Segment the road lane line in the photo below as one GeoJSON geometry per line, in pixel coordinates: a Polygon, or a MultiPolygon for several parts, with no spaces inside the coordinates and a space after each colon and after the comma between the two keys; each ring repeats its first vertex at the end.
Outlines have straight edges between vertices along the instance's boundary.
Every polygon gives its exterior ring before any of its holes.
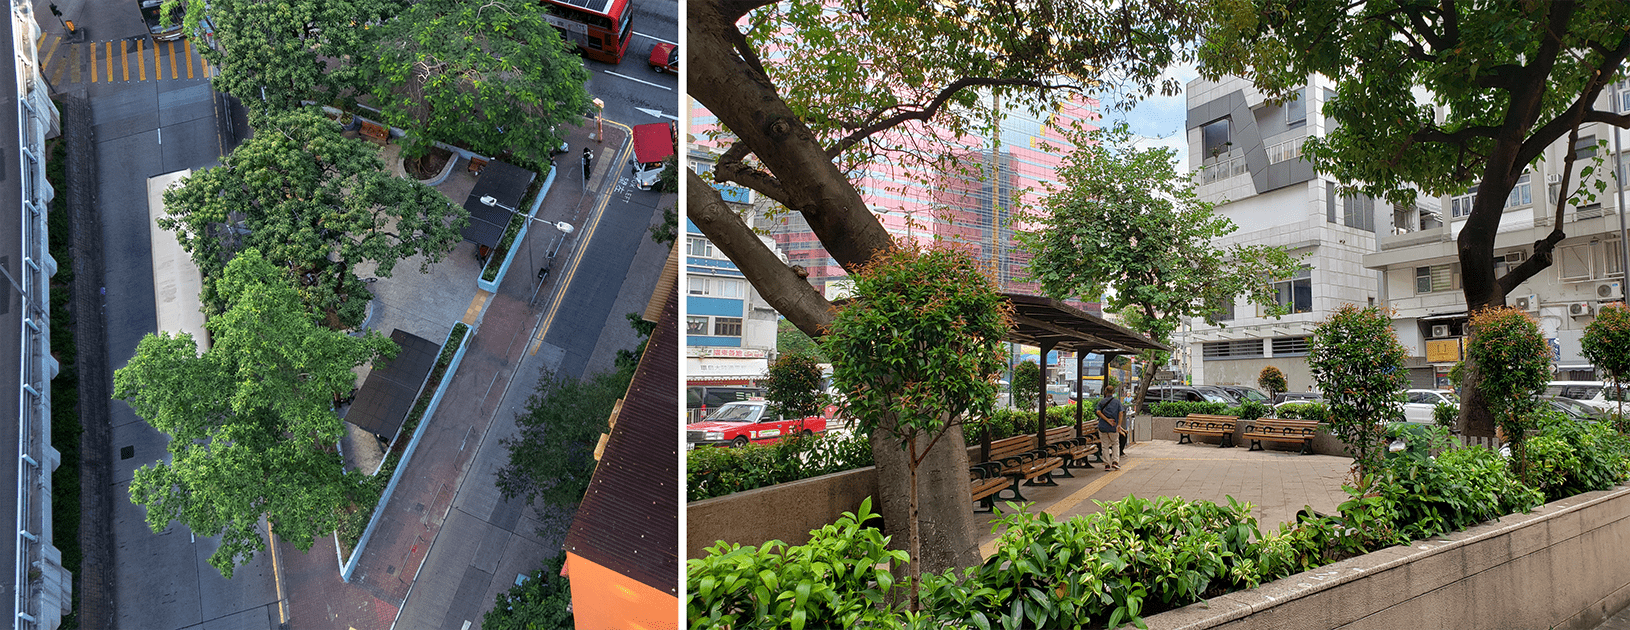
{"type": "MultiPolygon", "coordinates": [[[[529,355],[535,355],[562,304],[580,263],[611,199],[617,188],[614,184],[606,185],[587,222],[578,241],[579,246],[572,254],[572,259],[555,292],[561,297],[554,301],[545,317],[539,323],[529,355]]],[[[616,182],[621,180],[619,172],[622,164],[626,163],[633,148],[632,132],[628,125],[605,119],[604,123],[624,129],[626,135],[624,145],[619,151],[617,159],[608,165],[608,177],[618,175],[617,179],[609,181],[616,182]]]]}
{"type": "Polygon", "coordinates": [[[66,62],[62,64],[58,64],[51,74],[51,83],[55,85],[61,85],[63,77],[64,69],[67,65],[66,62]]]}
{"type": "Polygon", "coordinates": [[[49,52],[42,57],[41,64],[42,69],[49,67],[49,65],[56,52],[57,48],[60,45],[62,37],[56,36],[52,39],[49,52]]]}
{"type": "Polygon", "coordinates": [[[199,61],[203,75],[207,78],[212,75],[209,64],[200,51],[199,54],[199,61]]]}
{"type": "Polygon", "coordinates": [[[677,46],[677,42],[666,40],[650,35],[638,32],[633,32],[632,34],[659,42],[677,46]]]}
{"type": "Polygon", "coordinates": [[[178,78],[175,50],[174,42],[172,41],[168,43],[169,55],[169,66],[172,80],[178,78]]]}
{"type": "Polygon", "coordinates": [[[70,80],[71,83],[80,83],[82,79],[82,73],[80,61],[80,54],[81,46],[70,44],[68,59],[68,65],[70,80]]]}
{"type": "Polygon", "coordinates": [[[670,91],[674,91],[672,87],[665,86],[614,72],[608,71],[604,71],[603,74],[614,76],[670,91]]]}
{"type": "Polygon", "coordinates": [[[138,63],[139,76],[139,80],[146,81],[145,62],[145,56],[143,53],[143,40],[138,39],[136,42],[135,52],[138,63]]]}
{"type": "Polygon", "coordinates": [[[193,79],[194,75],[193,52],[190,45],[190,39],[184,41],[184,48],[187,61],[186,66],[188,79],[193,79]]]}
{"type": "Polygon", "coordinates": [[[111,40],[106,43],[106,75],[110,84],[113,80],[113,74],[112,63],[113,59],[112,52],[112,42],[111,40]]]}

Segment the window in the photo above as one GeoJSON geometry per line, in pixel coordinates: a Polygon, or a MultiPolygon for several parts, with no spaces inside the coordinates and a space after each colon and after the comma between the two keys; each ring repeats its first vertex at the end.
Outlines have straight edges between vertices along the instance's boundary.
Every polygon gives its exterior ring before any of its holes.
{"type": "Polygon", "coordinates": [[[1417,267],[1416,276],[1416,293],[1420,294],[1459,290],[1459,275],[1456,271],[1456,264],[1438,265],[1417,267]]]}
{"type": "Polygon", "coordinates": [[[1307,110],[1305,97],[1306,91],[1305,87],[1298,90],[1283,106],[1285,113],[1285,120],[1288,126],[1294,126],[1300,124],[1305,124],[1307,115],[1307,110]]]}
{"type": "Polygon", "coordinates": [[[1597,138],[1593,135],[1578,138],[1574,145],[1574,155],[1576,160],[1594,158],[1597,153],[1597,138]]]}
{"type": "Polygon", "coordinates": [[[1365,195],[1356,194],[1344,198],[1343,203],[1346,209],[1345,220],[1345,225],[1369,232],[1374,232],[1374,218],[1375,212],[1373,199],[1365,195]]]}
{"type": "Polygon", "coordinates": [[[1617,185],[1621,188],[1630,188],[1630,152],[1619,153],[1615,169],[1615,173],[1617,185]]]}
{"type": "Polygon", "coordinates": [[[743,298],[744,282],[738,279],[723,278],[708,276],[689,276],[689,294],[703,296],[734,298],[743,298]]]}
{"type": "Polygon", "coordinates": [[[1310,269],[1302,268],[1293,278],[1275,283],[1276,301],[1279,306],[1284,307],[1287,313],[1303,313],[1312,311],[1311,289],[1312,285],[1310,269]]]}
{"type": "Polygon", "coordinates": [[[1203,155],[1205,159],[1214,158],[1229,151],[1230,142],[1229,121],[1226,117],[1202,126],[1202,141],[1203,155]]]}
{"type": "Polygon", "coordinates": [[[712,258],[716,257],[716,251],[709,240],[705,238],[695,237],[688,237],[687,255],[692,256],[712,258]]]}
{"type": "Polygon", "coordinates": [[[1263,344],[1261,339],[1249,339],[1228,341],[1208,342],[1203,345],[1203,357],[1207,360],[1220,359],[1263,358],[1263,344]]]}
{"type": "Polygon", "coordinates": [[[686,335],[708,335],[708,318],[704,316],[687,316],[687,320],[686,335]]]}
{"type": "Polygon", "coordinates": [[[1472,205],[1475,199],[1478,186],[1471,186],[1465,194],[1453,197],[1451,200],[1451,218],[1454,219],[1468,217],[1472,210],[1472,205]]]}
{"type": "Polygon", "coordinates": [[[1307,137],[1303,136],[1271,146],[1268,150],[1269,157],[1267,161],[1271,164],[1283,162],[1300,158],[1303,154],[1302,149],[1307,137]]]}
{"type": "Polygon", "coordinates": [[[1620,250],[1620,241],[1614,240],[1604,242],[1605,256],[1605,264],[1606,276],[1613,277],[1621,276],[1622,258],[1622,254],[1620,250]]]}
{"type": "Polygon", "coordinates": [[[1272,349],[1274,357],[1287,356],[1299,356],[1308,354],[1309,350],[1309,337],[1296,337],[1276,338],[1272,340],[1272,349]]]}
{"type": "Polygon", "coordinates": [[[1531,175],[1528,173],[1522,173],[1510,193],[1505,203],[1505,208],[1511,208],[1519,206],[1532,205],[1531,187],[1530,183],[1531,175]]]}
{"type": "Polygon", "coordinates": [[[713,334],[716,336],[732,336],[739,337],[742,333],[742,319],[738,317],[715,317],[713,323],[713,334]]]}
{"type": "Polygon", "coordinates": [[[1590,279],[1592,274],[1590,246],[1588,244],[1559,248],[1560,258],[1559,272],[1561,280],[1585,280],[1590,279]]]}
{"type": "Polygon", "coordinates": [[[1213,314],[1214,321],[1220,322],[1233,320],[1235,317],[1235,301],[1231,298],[1224,298],[1214,305],[1213,314]]]}

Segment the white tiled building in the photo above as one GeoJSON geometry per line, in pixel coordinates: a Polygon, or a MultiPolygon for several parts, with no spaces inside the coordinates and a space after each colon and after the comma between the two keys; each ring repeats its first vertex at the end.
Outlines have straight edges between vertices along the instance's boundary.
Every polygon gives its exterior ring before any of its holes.
{"type": "MultiPolygon", "coordinates": [[[[1570,146],[1566,137],[1550,146],[1509,195],[1495,245],[1497,276],[1534,254],[1533,244],[1551,232],[1564,161],[1569,151],[1578,151],[1569,190],[1585,187],[1593,191],[1599,180],[1607,189],[1593,202],[1565,208],[1562,225],[1567,238],[1558,244],[1552,264],[1508,294],[1507,303],[1534,313],[1552,349],[1558,380],[1594,380],[1602,377],[1581,354],[1580,338],[1601,303],[1620,300],[1624,290],[1617,194],[1619,183],[1630,180],[1622,159],[1615,170],[1614,151],[1624,156],[1622,147],[1614,147],[1612,127],[1592,123],[1580,128],[1578,147],[1570,146]],[[1579,171],[1604,157],[1592,176],[1581,181],[1579,171]],[[1610,143],[1605,152],[1597,144],[1603,139],[1610,143]]],[[[1363,259],[1365,266],[1385,273],[1382,297],[1396,312],[1393,326],[1410,355],[1411,379],[1416,386],[1445,385],[1448,369],[1461,358],[1467,310],[1461,289],[1456,238],[1471,207],[1471,194],[1423,200],[1423,208],[1396,212],[1392,228],[1379,235],[1376,251],[1363,259]]],[[[1621,81],[1619,111],[1630,111],[1630,95],[1621,81]]],[[[1610,88],[1596,105],[1608,110],[1612,97],[1610,88]]]]}
{"type": "Polygon", "coordinates": [[[1343,303],[1374,304],[1380,299],[1378,272],[1365,268],[1365,255],[1375,250],[1377,223],[1385,227],[1387,219],[1375,211],[1376,202],[1363,196],[1343,198],[1330,180],[1319,177],[1300,156],[1303,140],[1324,135],[1330,123],[1317,114],[1332,93],[1316,79],[1303,88],[1299,98],[1282,104],[1270,104],[1247,80],[1229,77],[1217,82],[1198,79],[1187,84],[1189,167],[1200,172],[1197,191],[1202,200],[1218,204],[1215,212],[1232,220],[1239,230],[1217,242],[1218,246],[1241,244],[1282,246],[1305,259],[1303,272],[1278,282],[1279,302],[1292,312],[1276,320],[1242,299],[1223,307],[1223,326],[1213,326],[1196,319],[1183,338],[1193,383],[1255,386],[1260,369],[1273,364],[1285,373],[1290,391],[1306,391],[1313,383],[1305,358],[1312,328],[1343,303]]]}

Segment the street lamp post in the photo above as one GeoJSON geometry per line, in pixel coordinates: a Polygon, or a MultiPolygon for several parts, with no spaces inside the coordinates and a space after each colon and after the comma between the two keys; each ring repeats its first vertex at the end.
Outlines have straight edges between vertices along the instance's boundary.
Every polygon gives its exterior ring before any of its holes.
{"type": "MultiPolygon", "coordinates": [[[[479,200],[483,205],[500,208],[525,218],[529,221],[549,225],[562,233],[561,240],[564,240],[564,236],[572,233],[575,227],[564,221],[551,223],[538,218],[522,215],[518,209],[499,203],[496,198],[490,195],[484,195],[479,200]]],[[[529,306],[533,303],[541,287],[549,272],[549,268],[552,264],[554,251],[557,251],[558,247],[552,250],[549,259],[550,266],[538,268],[536,284],[533,295],[529,301],[529,306]]],[[[528,245],[529,266],[536,267],[531,248],[528,245]]]]}

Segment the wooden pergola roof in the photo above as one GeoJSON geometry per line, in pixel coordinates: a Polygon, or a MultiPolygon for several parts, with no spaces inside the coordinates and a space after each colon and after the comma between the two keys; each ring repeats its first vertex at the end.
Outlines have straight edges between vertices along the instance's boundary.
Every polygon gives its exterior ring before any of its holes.
{"type": "Polygon", "coordinates": [[[1013,307],[1012,328],[1005,340],[1041,347],[1049,344],[1054,348],[1086,353],[1107,354],[1134,354],[1146,349],[1171,350],[1168,346],[1153,341],[1131,330],[1052,298],[1005,292],[1002,297],[1013,307]]]}

